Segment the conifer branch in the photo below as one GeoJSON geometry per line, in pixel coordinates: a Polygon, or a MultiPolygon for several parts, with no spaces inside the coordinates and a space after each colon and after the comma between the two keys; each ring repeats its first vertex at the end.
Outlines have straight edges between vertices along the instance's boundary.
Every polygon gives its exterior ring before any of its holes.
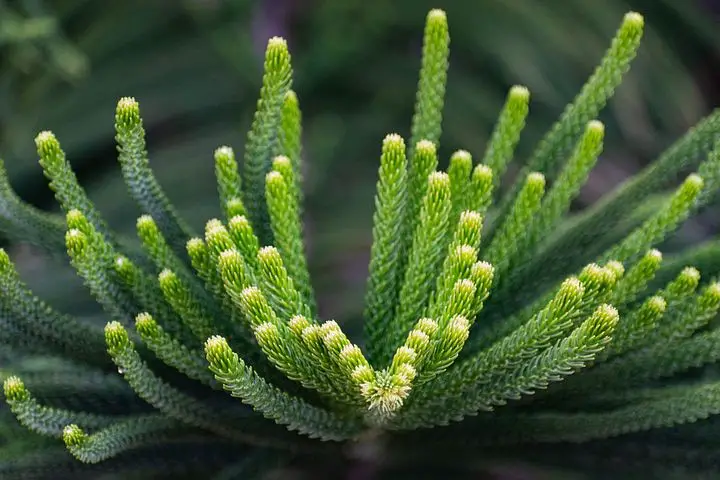
{"type": "Polygon", "coordinates": [[[97,428],[106,426],[115,421],[112,416],[96,415],[83,412],[75,412],[52,408],[40,405],[26,388],[22,380],[14,375],[4,380],[3,386],[5,398],[13,413],[23,426],[36,433],[47,436],[61,437],[64,426],[70,423],[77,423],[83,425],[87,428],[97,428]]]}
{"type": "Polygon", "coordinates": [[[211,337],[206,343],[205,351],[211,369],[217,378],[232,395],[238,397],[258,410],[265,416],[299,433],[323,440],[341,440],[351,438],[359,433],[360,425],[351,418],[342,418],[331,412],[310,405],[298,398],[292,397],[270,385],[262,379],[233,352],[222,337],[211,337]]]}
{"type": "Polygon", "coordinates": [[[612,294],[611,303],[616,306],[620,307],[632,303],[646,288],[648,284],[652,281],[661,265],[662,260],[662,256],[661,252],[655,249],[651,249],[632,266],[623,277],[618,282],[612,294]]]}
{"type": "MultiPolygon", "coordinates": [[[[514,453],[515,444],[588,442],[628,433],[654,430],[628,440],[587,443],[581,448],[586,457],[641,441],[648,449],[713,441],[715,421],[669,429],[720,414],[720,389],[710,376],[682,373],[717,362],[720,250],[713,240],[664,259],[653,249],[693,213],[720,198],[720,111],[714,111],[645,170],[591,207],[570,216],[570,206],[600,155],[606,131],[596,119],[636,55],[644,23],[640,14],[628,13],[595,73],[542,139],[508,190],[501,186],[527,120],[530,95],[526,87],[512,86],[478,165],[467,150],[455,149],[445,173],[437,168],[449,55],[449,34],[445,12],[433,9],[428,16],[409,142],[392,133],[382,140],[364,314],[366,342],[362,349],[337,321],[319,318],[305,251],[302,218],[302,120],[285,39],[268,41],[260,96],[245,148],[242,172],[230,146],[214,150],[214,166],[222,218],[208,220],[202,237],[192,237],[150,170],[138,102],[130,97],[121,98],[114,116],[119,160],[130,194],[144,211],[136,223],[142,251],[113,234],[80,185],[56,138],[46,131],[35,138],[41,165],[66,216],[65,222],[20,200],[0,163],[0,226],[8,237],[65,254],[97,302],[112,319],[101,335],[90,319],[65,316],[35,296],[19,276],[7,253],[0,248],[0,371],[9,408],[0,412],[0,476],[74,475],[118,468],[121,475],[171,473],[202,459],[196,470],[224,478],[268,462],[319,454],[345,458],[382,439],[383,459],[393,460],[408,439],[414,455],[444,436],[459,444],[484,446],[483,454],[514,453]],[[109,460],[105,467],[80,470],[69,461],[73,456],[86,464],[109,460]],[[673,193],[661,192],[684,171],[693,171],[673,193]],[[71,456],[60,457],[52,442],[62,437],[71,456]],[[183,447],[193,452],[170,459],[166,451],[183,447]],[[413,430],[460,422],[425,435],[413,430]],[[153,459],[149,472],[143,472],[141,459],[153,459]],[[499,190],[509,192],[496,203],[499,190]]],[[[535,455],[549,464],[553,455],[535,455]]]]}
{"type": "MultiPolygon", "coordinates": [[[[117,322],[109,322],[105,329],[105,334],[108,351],[125,379],[138,395],[162,413],[178,423],[203,429],[231,439],[237,439],[251,444],[272,445],[276,442],[271,439],[263,439],[251,431],[253,426],[245,412],[219,411],[187,395],[165,382],[152,372],[136,351],[125,329],[117,322]],[[233,413],[237,418],[232,418],[228,413],[233,413]]],[[[132,435],[133,426],[118,427],[132,435]]]]}
{"type": "Polygon", "coordinates": [[[0,226],[4,235],[16,240],[25,241],[40,247],[52,254],[56,255],[60,251],[64,250],[64,244],[61,239],[65,229],[65,224],[60,216],[40,210],[28,204],[21,200],[11,186],[3,160],[0,158],[0,226]]]}
{"type": "Polygon", "coordinates": [[[491,379],[531,358],[572,327],[574,315],[580,310],[586,287],[576,278],[567,279],[547,306],[520,328],[474,357],[463,362],[425,386],[422,390],[417,392],[415,399],[416,403],[403,412],[410,418],[424,408],[432,408],[436,411],[445,411],[446,418],[457,418],[474,413],[482,407],[472,400],[491,379]],[[452,412],[445,409],[454,400],[462,406],[460,411],[452,412]]]}
{"type": "Polygon", "coordinates": [[[94,205],[87,196],[84,190],[80,185],[58,141],[52,132],[44,131],[36,135],[35,142],[43,171],[46,177],[50,181],[49,186],[55,193],[56,198],[66,214],[75,210],[81,213],[92,225],[93,229],[103,236],[106,241],[111,241],[109,228],[94,205]]]}
{"type": "Polygon", "coordinates": [[[280,254],[275,247],[264,247],[258,252],[259,274],[260,285],[269,298],[271,304],[281,318],[285,321],[296,315],[303,315],[312,319],[313,313],[298,290],[284,265],[280,254]]]}
{"type": "MultiPolygon", "coordinates": [[[[414,232],[417,227],[420,209],[428,187],[428,179],[431,173],[436,171],[438,164],[437,149],[434,143],[428,140],[420,140],[415,146],[412,157],[409,157],[409,161],[407,179],[406,195],[405,220],[407,232],[414,232]]],[[[404,248],[409,248],[409,245],[404,245],[404,248]]]]}
{"type": "Polygon", "coordinates": [[[518,196],[510,211],[503,221],[496,234],[483,254],[483,258],[497,267],[500,278],[515,262],[518,255],[525,251],[531,239],[525,231],[526,227],[539,209],[545,192],[545,178],[541,173],[533,172],[528,175],[518,196]]]}
{"type": "Polygon", "coordinates": [[[294,192],[298,206],[298,212],[302,214],[303,196],[302,141],[302,116],[297,95],[293,90],[289,90],[285,95],[281,113],[281,121],[279,135],[279,141],[278,154],[287,157],[290,161],[292,168],[294,184],[292,188],[294,192]]]}
{"type": "Polygon", "coordinates": [[[201,303],[199,299],[195,297],[191,291],[173,271],[165,269],[161,271],[158,277],[158,283],[161,291],[165,299],[182,321],[186,327],[190,330],[198,341],[202,342],[214,332],[212,314],[207,311],[206,303],[201,303]]]}
{"type": "Polygon", "coordinates": [[[144,445],[175,437],[182,428],[182,424],[176,421],[160,415],[147,415],[147,416],[131,418],[122,422],[118,422],[92,434],[88,434],[80,427],[73,423],[66,425],[62,432],[62,437],[69,452],[79,460],[85,463],[96,463],[113,457],[125,451],[137,448],[144,445]]]}
{"type": "Polygon", "coordinates": [[[156,279],[147,274],[135,265],[127,257],[119,256],[114,263],[115,272],[127,291],[129,291],[139,307],[153,313],[156,317],[161,318],[164,326],[171,334],[179,338],[185,339],[189,337],[188,329],[181,323],[180,318],[166,301],[156,279]]]}
{"type": "Polygon", "coordinates": [[[228,223],[228,229],[237,249],[249,268],[249,272],[251,276],[256,274],[258,270],[257,256],[260,249],[260,243],[251,226],[248,220],[245,216],[233,216],[228,223]]]}
{"type": "Polygon", "coordinates": [[[136,308],[134,301],[124,290],[119,280],[115,278],[113,250],[94,229],[85,217],[78,210],[72,210],[66,215],[69,229],[65,236],[68,253],[72,264],[98,302],[108,314],[129,324],[136,308]]]}
{"type": "Polygon", "coordinates": [[[211,386],[215,385],[214,380],[208,369],[201,352],[196,350],[191,350],[163,330],[149,313],[144,312],[137,315],[135,322],[135,327],[143,342],[163,363],[176,369],[189,378],[199,381],[211,386]]]}
{"type": "Polygon", "coordinates": [[[384,138],[375,201],[376,208],[373,218],[373,238],[365,303],[365,334],[368,341],[370,361],[375,364],[382,361],[387,349],[382,339],[388,326],[387,322],[395,313],[395,305],[400,293],[403,261],[401,255],[403,248],[403,236],[407,219],[406,193],[407,189],[407,161],[405,155],[405,143],[399,135],[390,135],[384,138]]]}
{"type": "Polygon", "coordinates": [[[35,338],[35,342],[40,342],[44,349],[57,352],[70,358],[80,359],[102,365],[106,363],[101,332],[89,325],[82,323],[71,317],[58,312],[34,295],[28,287],[20,279],[7,253],[0,248],[0,283],[2,287],[0,298],[3,313],[0,317],[0,330],[15,330],[35,338]]]}
{"type": "Polygon", "coordinates": [[[505,103],[497,121],[487,146],[481,163],[485,165],[495,173],[493,185],[497,187],[509,163],[512,159],[529,111],[530,92],[526,87],[515,85],[509,91],[505,103]]]}
{"type": "Polygon", "coordinates": [[[409,158],[414,158],[414,149],[417,143],[422,140],[427,140],[433,143],[436,148],[439,144],[447,76],[450,39],[449,35],[446,15],[444,11],[436,9],[430,11],[427,16],[423,41],[422,62],[418,84],[414,114],[412,121],[409,158]]]}
{"type": "MultiPolygon", "coordinates": [[[[590,121],[596,117],[622,80],[637,52],[644,29],[644,18],[635,12],[629,12],[625,17],[603,58],[600,64],[575,98],[565,109],[560,118],[545,135],[524,168],[523,176],[532,171],[539,171],[552,178],[560,166],[560,163],[590,121]]],[[[505,205],[517,192],[517,187],[506,196],[505,205]]]]}
{"type": "Polygon", "coordinates": [[[311,312],[315,312],[314,296],[303,245],[303,234],[297,197],[293,186],[296,182],[292,166],[289,159],[283,156],[277,156],[273,162],[273,170],[266,176],[266,197],[274,238],[288,272],[311,312]]]}
{"type": "Polygon", "coordinates": [[[224,211],[227,221],[235,215],[242,215],[246,213],[241,200],[242,196],[241,187],[242,183],[241,178],[233,149],[228,146],[221,146],[214,151],[215,173],[217,181],[220,204],[224,211]],[[237,213],[234,211],[231,213],[229,203],[236,199],[242,208],[242,212],[237,213]]]}
{"type": "Polygon", "coordinates": [[[130,194],[140,207],[158,223],[158,227],[177,255],[184,256],[184,244],[193,234],[192,230],[179,215],[163,191],[150,168],[145,141],[145,133],[139,109],[139,104],[134,98],[124,97],[118,102],[115,119],[116,139],[118,146],[118,157],[124,178],[130,194]]]}
{"type": "Polygon", "coordinates": [[[498,176],[491,168],[483,164],[479,164],[474,169],[471,177],[470,194],[470,200],[469,209],[484,214],[490,205],[494,189],[493,182],[498,181],[498,176]]]}
{"type": "Polygon", "coordinates": [[[273,37],[268,42],[265,56],[263,80],[256,112],[248,135],[244,158],[243,173],[243,182],[245,186],[242,199],[254,228],[263,243],[269,244],[270,236],[265,200],[264,178],[270,169],[272,159],[277,153],[278,144],[277,140],[280,127],[283,102],[292,82],[292,69],[286,41],[278,37],[273,37]]]}
{"type": "Polygon", "coordinates": [[[715,141],[716,133],[720,127],[720,108],[700,121],[670,147],[655,161],[638,174],[628,180],[596,204],[587,209],[572,226],[546,246],[544,254],[537,255],[532,262],[536,265],[541,266],[545,275],[554,270],[548,256],[554,252],[575,248],[582,250],[596,242],[598,237],[606,230],[608,224],[626,212],[649,200],[650,196],[675,178],[684,169],[697,164],[697,160],[711,148],[715,141]]]}
{"type": "MultiPolygon", "coordinates": [[[[428,179],[428,186],[419,215],[419,222],[412,238],[407,265],[398,301],[398,309],[387,333],[386,346],[392,348],[400,343],[401,338],[408,333],[414,321],[421,316],[425,306],[431,297],[434,274],[442,265],[443,255],[450,240],[449,230],[452,207],[450,180],[447,174],[435,171],[428,179]]],[[[382,364],[386,362],[390,352],[387,352],[379,358],[382,364]]]]}
{"type": "Polygon", "coordinates": [[[704,181],[699,175],[691,174],[677,190],[666,206],[649,219],[640,227],[634,231],[619,244],[611,249],[603,255],[603,259],[614,259],[622,261],[634,258],[635,256],[661,241],[683,221],[689,216],[691,210],[695,205],[697,199],[703,189],[704,181]]]}
{"type": "Polygon", "coordinates": [[[448,175],[450,179],[452,206],[452,212],[450,216],[450,222],[455,224],[461,212],[467,210],[469,203],[467,192],[469,188],[471,172],[473,167],[472,162],[472,158],[468,151],[458,150],[451,155],[448,171],[448,175]]]}

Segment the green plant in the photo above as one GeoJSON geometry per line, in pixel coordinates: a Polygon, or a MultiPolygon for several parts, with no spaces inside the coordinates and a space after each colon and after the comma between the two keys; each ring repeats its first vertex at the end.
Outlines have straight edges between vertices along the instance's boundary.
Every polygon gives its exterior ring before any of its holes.
{"type": "Polygon", "coordinates": [[[446,172],[438,171],[438,154],[449,52],[449,36],[445,13],[435,9],[428,14],[414,117],[408,142],[392,133],[382,143],[365,314],[366,349],[352,343],[335,321],[320,321],[303,251],[301,119],[286,42],[272,37],[267,47],[262,88],[245,149],[242,175],[231,147],[218,147],[214,156],[223,219],[208,220],[202,239],[179,216],[150,170],[138,103],[130,97],[119,100],[115,120],[119,160],[131,196],[146,213],[136,222],[140,244],[115,235],[80,186],[54,134],[44,131],[35,138],[41,165],[65,214],[64,220],[21,202],[2,173],[2,228],[8,235],[56,253],[62,249],[110,320],[105,327],[59,312],[35,296],[20,278],[5,250],[1,254],[0,340],[6,401],[21,425],[43,437],[20,432],[10,423],[0,423],[0,435],[16,438],[0,449],[0,467],[6,475],[79,474],[81,462],[69,463],[45,437],[60,437],[76,459],[126,474],[130,471],[172,474],[214,470],[223,478],[261,469],[264,464],[310,455],[353,456],[352,446],[379,443],[385,447],[377,461],[391,463],[441,445],[457,445],[508,456],[515,445],[584,442],[585,452],[606,448],[597,440],[659,429],[648,445],[664,449],[662,430],[720,413],[719,382],[683,375],[677,383],[661,385],[653,382],[717,360],[715,316],[720,306],[720,285],[686,264],[712,263],[719,247],[715,243],[682,252],[668,262],[654,248],[689,215],[714,201],[720,177],[720,111],[709,115],[649,167],[588,210],[569,217],[569,208],[602,151],[604,127],[596,118],[633,60],[641,39],[644,21],[638,13],[627,14],[600,66],[536,148],[505,195],[496,193],[518,142],[529,110],[529,91],[513,86],[480,163],[462,149],[452,155],[446,172]],[[689,168],[695,169],[672,194],[656,193],[689,168]],[[183,447],[195,454],[179,457],[183,447]]]}

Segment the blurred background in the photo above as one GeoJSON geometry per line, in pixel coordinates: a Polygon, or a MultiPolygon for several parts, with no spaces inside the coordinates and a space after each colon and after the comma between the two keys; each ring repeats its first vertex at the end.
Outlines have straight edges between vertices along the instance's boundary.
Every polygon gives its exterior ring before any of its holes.
{"type": "MultiPolygon", "coordinates": [[[[14,186],[24,199],[44,209],[57,209],[37,161],[33,139],[40,130],[54,130],[81,180],[112,226],[132,238],[138,210],[127,196],[116,161],[113,122],[115,104],[120,96],[134,96],[139,100],[146,127],[152,166],[171,199],[197,229],[219,212],[213,173],[212,151],[221,144],[232,145],[240,158],[259,92],[264,47],[269,36],[286,36],[293,55],[295,82],[304,116],[304,159],[306,167],[306,221],[311,268],[324,317],[335,317],[352,330],[360,316],[369,249],[374,189],[382,137],[392,131],[408,135],[418,73],[424,18],[430,8],[439,7],[448,12],[451,35],[451,62],[441,152],[443,167],[453,149],[463,148],[480,157],[509,86],[523,83],[532,91],[531,115],[517,154],[520,162],[576,93],[600,60],[625,12],[633,9],[645,14],[647,27],[642,49],[628,77],[600,118],[607,123],[606,150],[575,206],[589,204],[650,161],[683,132],[720,103],[720,2],[716,0],[474,0],[345,0],[341,1],[297,0],[126,0],[118,3],[98,0],[0,0],[0,151],[14,186]]],[[[45,258],[23,245],[11,245],[22,273],[41,297],[70,314],[100,314],[65,262],[45,258]]],[[[716,229],[714,215],[708,213],[695,219],[680,232],[680,243],[698,241],[716,229]]]]}

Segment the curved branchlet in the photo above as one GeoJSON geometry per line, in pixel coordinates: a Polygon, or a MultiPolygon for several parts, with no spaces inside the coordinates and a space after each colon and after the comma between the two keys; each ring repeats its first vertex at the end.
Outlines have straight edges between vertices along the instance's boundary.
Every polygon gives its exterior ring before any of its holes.
{"type": "Polygon", "coordinates": [[[164,363],[174,368],[193,380],[197,380],[214,387],[215,382],[208,370],[201,351],[190,349],[164,330],[148,312],[138,314],[135,320],[135,328],[145,345],[164,363]]]}
{"type": "Polygon", "coordinates": [[[604,254],[602,258],[624,261],[631,259],[664,239],[667,234],[672,231],[683,221],[688,217],[704,187],[704,180],[698,174],[690,174],[664,207],[619,243],[604,254]]]}
{"type": "Polygon", "coordinates": [[[74,423],[67,424],[62,431],[62,438],[69,452],[79,460],[85,463],[97,463],[146,444],[176,437],[183,430],[189,430],[180,423],[161,415],[144,415],[117,422],[92,434],[86,433],[84,429],[74,423]]]}
{"type": "Polygon", "coordinates": [[[516,145],[519,141],[521,132],[524,127],[529,110],[530,92],[525,86],[516,85],[510,89],[504,105],[487,146],[481,163],[485,165],[495,173],[493,180],[494,186],[497,187],[509,163],[512,159],[516,145]]]}
{"type": "Polygon", "coordinates": [[[224,208],[226,219],[228,220],[236,215],[242,215],[246,213],[242,203],[241,182],[241,178],[233,149],[228,146],[221,146],[214,151],[215,173],[218,186],[218,191],[221,208],[224,208]],[[238,204],[231,203],[237,198],[238,204]]]}
{"type": "MultiPolygon", "coordinates": [[[[590,121],[595,118],[613,94],[615,89],[621,82],[638,50],[644,29],[644,19],[639,13],[631,12],[626,15],[609,48],[604,55],[600,64],[575,98],[565,109],[560,118],[545,135],[524,168],[525,175],[531,171],[541,171],[552,179],[570,149],[590,121]]],[[[514,197],[520,187],[518,184],[508,195],[505,204],[514,197]]]]}
{"type": "Polygon", "coordinates": [[[298,398],[291,396],[271,385],[261,378],[232,351],[223,337],[213,336],[206,342],[205,351],[211,369],[220,383],[234,396],[251,405],[266,417],[302,434],[323,440],[342,440],[354,437],[361,431],[361,426],[356,419],[342,417],[327,410],[312,406],[298,398]]]}
{"type": "Polygon", "coordinates": [[[293,168],[290,160],[284,156],[277,156],[273,162],[273,170],[266,176],[266,196],[271,225],[275,241],[286,268],[306,304],[310,307],[311,311],[315,312],[315,302],[304,248],[302,224],[298,202],[298,197],[294,190],[295,181],[293,168]]]}
{"type": "Polygon", "coordinates": [[[297,199],[298,211],[302,214],[303,194],[302,135],[302,115],[297,94],[293,90],[289,90],[285,95],[281,113],[281,120],[279,136],[278,154],[287,157],[290,161],[292,167],[294,183],[291,187],[297,199]]]}
{"type": "Polygon", "coordinates": [[[292,70],[289,53],[286,41],[279,37],[273,37],[268,41],[265,56],[263,81],[255,115],[247,139],[242,176],[244,186],[242,199],[255,230],[264,244],[270,244],[271,235],[265,202],[265,191],[263,179],[270,169],[272,158],[277,154],[278,144],[278,134],[280,130],[283,103],[292,83],[292,70]]]}
{"type": "Polygon", "coordinates": [[[118,157],[124,178],[130,194],[143,211],[152,217],[157,223],[159,229],[167,240],[176,254],[184,258],[185,252],[184,245],[188,238],[193,236],[192,230],[179,215],[163,191],[151,170],[146,148],[145,135],[138,102],[134,98],[124,97],[118,102],[115,119],[116,140],[118,145],[118,157]]]}
{"type": "Polygon", "coordinates": [[[0,157],[0,228],[5,236],[12,240],[27,242],[40,247],[47,252],[57,256],[64,246],[62,239],[62,235],[65,229],[65,225],[61,217],[56,214],[41,210],[23,201],[17,194],[10,183],[4,162],[0,157]]]}
{"type": "Polygon", "coordinates": [[[67,215],[68,230],[65,236],[67,250],[73,266],[81,277],[97,301],[104,309],[110,315],[129,324],[136,310],[136,304],[129,294],[125,291],[120,281],[115,275],[115,261],[117,257],[114,250],[102,237],[79,210],[71,210],[67,215]]]}
{"type": "Polygon", "coordinates": [[[458,150],[452,154],[448,170],[448,174],[450,178],[452,206],[452,212],[450,218],[451,223],[455,223],[458,219],[461,212],[468,209],[469,203],[469,199],[467,193],[469,189],[471,172],[473,167],[472,158],[469,152],[462,150],[458,150]]]}
{"type": "Polygon", "coordinates": [[[496,266],[500,277],[517,262],[518,256],[523,254],[531,240],[525,230],[540,207],[545,191],[545,178],[540,172],[533,172],[528,175],[520,192],[508,215],[504,219],[501,225],[483,254],[483,258],[496,266]]]}
{"type": "Polygon", "coordinates": [[[402,137],[392,134],[384,138],[375,201],[376,208],[373,218],[373,238],[365,303],[365,334],[368,341],[370,359],[374,364],[381,359],[382,338],[387,328],[387,319],[394,315],[396,302],[400,293],[403,263],[402,257],[407,207],[406,203],[407,189],[407,161],[405,155],[405,145],[402,137]]]}
{"type": "Polygon", "coordinates": [[[55,193],[56,198],[65,213],[75,210],[82,213],[84,217],[88,219],[94,230],[98,231],[106,241],[111,241],[110,229],[99,212],[80,185],[55,135],[49,131],[43,131],[36,136],[35,142],[43,171],[50,182],[49,186],[55,193]]]}
{"type": "Polygon", "coordinates": [[[25,386],[24,382],[18,376],[11,376],[4,380],[3,386],[5,398],[13,413],[21,424],[33,432],[46,436],[61,437],[64,426],[70,423],[76,423],[89,428],[99,428],[109,425],[115,421],[111,415],[100,415],[63,410],[40,405],[25,386]]]}
{"type": "Polygon", "coordinates": [[[416,98],[415,109],[412,121],[409,158],[414,158],[414,149],[417,143],[422,140],[428,140],[438,147],[440,137],[448,68],[449,46],[450,40],[446,14],[443,10],[434,9],[427,14],[423,43],[422,60],[416,98]]]}
{"type": "Polygon", "coordinates": [[[435,172],[428,177],[428,186],[419,215],[419,219],[408,254],[408,262],[398,300],[398,309],[387,331],[387,336],[384,340],[385,350],[379,358],[381,364],[386,363],[393,348],[400,344],[401,340],[410,330],[415,320],[421,317],[425,307],[430,300],[436,272],[442,265],[443,258],[450,240],[450,217],[452,210],[450,179],[448,175],[442,172],[435,172]]]}
{"type": "Polygon", "coordinates": [[[101,331],[57,311],[37,297],[20,278],[6,250],[0,249],[0,308],[3,313],[0,317],[0,330],[21,333],[25,336],[34,338],[39,347],[48,353],[54,352],[79,361],[86,361],[101,365],[106,362],[103,351],[101,331]]]}
{"type": "MultiPolygon", "coordinates": [[[[109,322],[105,328],[105,337],[109,353],[122,375],[135,392],[143,399],[170,419],[181,425],[203,429],[224,437],[243,441],[252,444],[274,444],[273,440],[259,437],[250,429],[249,414],[244,410],[235,411],[219,410],[190,396],[163,380],[149,368],[137,352],[126,330],[117,322],[109,322]]],[[[144,320],[141,316],[141,329],[144,320]]]]}

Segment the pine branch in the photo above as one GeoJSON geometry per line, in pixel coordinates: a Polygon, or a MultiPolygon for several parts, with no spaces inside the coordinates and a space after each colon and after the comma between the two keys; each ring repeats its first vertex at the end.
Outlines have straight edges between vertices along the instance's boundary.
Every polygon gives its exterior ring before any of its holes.
{"type": "Polygon", "coordinates": [[[124,290],[120,282],[114,278],[115,273],[112,259],[107,258],[114,253],[78,210],[72,210],[68,215],[68,230],[65,236],[67,248],[72,264],[98,302],[108,314],[128,324],[133,316],[136,306],[133,300],[124,290]]]}
{"type": "Polygon", "coordinates": [[[396,135],[390,135],[384,138],[375,201],[376,209],[373,218],[373,238],[365,303],[365,333],[369,349],[370,361],[375,364],[383,361],[387,348],[382,340],[387,328],[387,319],[395,315],[395,305],[400,293],[403,261],[401,257],[403,249],[403,235],[406,229],[404,225],[407,221],[406,211],[407,165],[404,140],[396,135]]]}
{"type": "MultiPolygon", "coordinates": [[[[521,173],[523,177],[532,171],[539,171],[552,178],[559,167],[562,160],[590,121],[596,118],[622,80],[637,52],[644,28],[644,21],[642,15],[633,12],[626,14],[613,40],[611,45],[604,55],[600,64],[575,98],[565,109],[560,118],[546,134],[537,147],[521,173]]],[[[501,205],[501,211],[517,193],[518,186],[510,191],[501,205]]]]}
{"type": "MultiPolygon", "coordinates": [[[[452,206],[449,175],[441,172],[434,172],[428,179],[428,187],[419,216],[420,220],[414,233],[409,253],[409,258],[398,300],[398,309],[386,333],[387,337],[385,341],[386,348],[399,344],[402,337],[408,333],[416,319],[420,318],[424,309],[431,297],[434,274],[441,267],[444,253],[449,243],[449,222],[452,206]]],[[[380,358],[381,363],[386,363],[390,352],[386,351],[380,358]]]]}
{"type": "Polygon", "coordinates": [[[72,211],[78,211],[85,217],[92,226],[107,242],[111,243],[112,239],[109,228],[94,205],[87,196],[84,190],[79,184],[75,175],[58,141],[52,132],[44,131],[36,136],[35,141],[42,168],[45,175],[50,181],[49,186],[55,193],[56,198],[67,215],[72,211]]]}
{"type": "Polygon", "coordinates": [[[494,185],[497,188],[508,164],[512,159],[529,111],[530,92],[525,86],[513,86],[508,93],[505,103],[494,128],[483,157],[482,163],[495,172],[494,185]]]}
{"type": "Polygon", "coordinates": [[[288,395],[265,382],[232,351],[225,340],[220,337],[211,337],[206,344],[206,355],[211,369],[217,378],[232,395],[238,397],[258,410],[265,416],[283,425],[287,425],[289,429],[311,437],[323,440],[341,440],[351,438],[359,432],[360,425],[351,418],[342,418],[333,413],[310,405],[300,399],[288,395]]]}
{"type": "MultiPolygon", "coordinates": [[[[584,443],[580,463],[613,448],[642,443],[649,450],[679,444],[693,452],[692,471],[698,473],[714,456],[691,446],[716,441],[712,420],[695,427],[670,428],[720,414],[719,386],[703,370],[699,384],[675,375],[718,362],[716,317],[720,308],[718,246],[715,241],[687,248],[664,262],[654,246],[666,240],[690,215],[720,199],[720,112],[714,111],[645,170],[588,209],[570,215],[570,207],[601,153],[605,131],[597,119],[635,56],[645,23],[639,14],[628,13],[595,73],[542,139],[509,188],[501,186],[528,117],[530,93],[525,87],[512,86],[478,165],[467,150],[455,149],[446,172],[437,170],[450,39],[445,12],[433,9],[427,16],[420,73],[409,142],[392,133],[383,140],[378,177],[364,314],[367,356],[335,320],[319,319],[304,246],[302,216],[302,120],[286,40],[271,38],[266,49],[262,87],[245,149],[242,173],[230,146],[214,150],[214,166],[222,218],[208,220],[202,237],[193,237],[151,172],[138,103],[130,97],[121,98],[114,116],[119,160],[130,194],[145,212],[136,223],[142,251],[114,234],[79,184],[55,136],[46,131],[35,138],[41,165],[66,217],[64,222],[23,202],[13,190],[0,163],[0,228],[8,228],[7,237],[65,253],[105,314],[111,317],[102,337],[93,326],[96,317],[76,318],[60,313],[35,296],[19,276],[5,251],[0,249],[0,369],[9,409],[0,410],[0,476],[94,475],[115,469],[118,475],[217,475],[224,478],[267,466],[267,459],[351,458],[381,439],[387,461],[408,451],[415,456],[438,445],[484,446],[487,456],[517,454],[517,443],[536,451],[544,443],[586,442],[632,433],[626,440],[584,443]],[[684,171],[693,171],[674,192],[661,191],[684,171]],[[60,455],[50,442],[62,437],[70,454],[60,455]],[[85,463],[108,462],[81,470],[68,460],[74,457],[85,463]],[[426,435],[414,430],[442,425],[426,435]],[[496,206],[496,191],[506,191],[496,206]]],[[[547,448],[533,455],[549,465],[557,457],[547,448]]]]}
{"type": "Polygon", "coordinates": [[[118,422],[94,433],[89,435],[76,424],[69,424],[62,430],[62,437],[70,453],[79,460],[85,463],[96,463],[113,457],[125,451],[135,449],[141,446],[156,443],[164,439],[170,439],[176,436],[183,428],[179,422],[161,415],[149,415],[141,417],[131,418],[123,422],[118,422]]]}
{"type": "Polygon", "coordinates": [[[118,157],[124,178],[130,194],[140,207],[157,222],[159,230],[168,241],[176,255],[184,257],[185,253],[184,245],[188,238],[193,237],[193,232],[183,219],[179,215],[163,191],[151,170],[146,149],[145,134],[138,104],[134,98],[124,97],[118,102],[115,119],[116,139],[118,146],[118,157]]]}
{"type": "Polygon", "coordinates": [[[26,203],[18,197],[10,184],[4,162],[0,158],[0,226],[4,235],[16,240],[25,241],[40,247],[47,252],[56,255],[65,248],[61,238],[66,228],[62,218],[57,215],[40,210],[26,203]]]}
{"type": "Polygon", "coordinates": [[[0,284],[2,288],[0,299],[3,313],[0,317],[0,330],[16,330],[34,338],[34,341],[40,343],[46,351],[54,351],[68,357],[100,365],[107,363],[104,353],[104,348],[100,331],[69,316],[59,313],[37,297],[31,291],[20,279],[7,253],[0,248],[0,284]]]}
{"type": "Polygon", "coordinates": [[[294,91],[289,90],[285,95],[282,109],[279,136],[279,142],[278,153],[288,158],[292,166],[292,177],[294,181],[292,188],[296,197],[298,206],[298,211],[301,215],[304,197],[302,188],[303,184],[302,143],[302,116],[297,95],[294,91]]]}
{"type": "Polygon", "coordinates": [[[414,158],[414,149],[417,143],[423,140],[428,140],[438,147],[440,136],[448,67],[449,45],[450,41],[446,16],[445,12],[436,9],[428,12],[423,40],[422,62],[418,84],[415,107],[412,123],[409,158],[414,158]]]}
{"type": "Polygon", "coordinates": [[[235,215],[244,215],[246,212],[241,200],[242,196],[241,187],[242,183],[241,178],[233,149],[227,146],[218,147],[214,152],[215,168],[215,173],[217,181],[219,198],[221,207],[224,208],[227,221],[235,215]],[[228,203],[237,199],[242,208],[241,212],[231,212],[228,203]]]}
{"type": "Polygon", "coordinates": [[[75,412],[52,408],[40,405],[26,388],[22,380],[14,375],[4,380],[3,386],[5,398],[19,423],[33,432],[46,436],[61,437],[64,426],[70,423],[77,423],[83,425],[87,428],[98,428],[107,426],[116,420],[111,416],[90,414],[83,412],[75,412]]]}
{"type": "Polygon", "coordinates": [[[552,300],[537,314],[529,321],[510,335],[495,343],[492,347],[457,365],[443,375],[428,383],[414,397],[415,402],[404,411],[408,419],[431,407],[435,411],[444,411],[447,418],[457,418],[474,413],[483,406],[473,400],[482,390],[483,386],[493,378],[531,358],[572,327],[574,317],[581,309],[585,288],[578,278],[567,279],[552,300]],[[443,408],[455,399],[463,398],[460,412],[451,412],[443,408]]]}
{"type": "Polygon", "coordinates": [[[298,202],[298,196],[293,186],[296,184],[292,165],[288,157],[278,156],[273,162],[273,171],[266,176],[266,197],[274,238],[288,272],[311,312],[316,310],[315,301],[303,245],[303,234],[300,216],[300,208],[298,202]]]}
{"type": "Polygon", "coordinates": [[[277,141],[284,99],[291,86],[292,72],[290,57],[285,40],[274,36],[268,41],[265,57],[263,81],[255,115],[248,135],[244,158],[243,175],[244,190],[242,199],[254,228],[263,243],[269,244],[270,236],[265,200],[263,180],[271,167],[271,160],[277,153],[277,141]]]}
{"type": "Polygon", "coordinates": [[[692,174],[682,184],[664,208],[658,212],[616,246],[612,248],[601,257],[605,259],[613,259],[623,261],[631,259],[664,239],[667,234],[672,231],[689,216],[691,210],[695,205],[698,197],[703,190],[704,182],[700,176],[692,174]]]}
{"type": "Polygon", "coordinates": [[[171,386],[154,374],[140,357],[126,331],[118,322],[109,322],[104,330],[108,351],[125,379],[140,397],[172,420],[174,424],[183,424],[209,431],[230,439],[234,439],[256,445],[276,445],[276,440],[256,435],[253,429],[257,429],[259,425],[253,422],[248,412],[227,410],[219,411],[171,386]]]}
{"type": "Polygon", "coordinates": [[[473,168],[471,155],[467,151],[459,150],[452,154],[448,170],[448,175],[450,179],[452,206],[452,212],[450,216],[450,222],[455,223],[459,218],[461,212],[467,210],[469,205],[469,201],[467,194],[470,184],[470,179],[472,168],[473,168]]]}

